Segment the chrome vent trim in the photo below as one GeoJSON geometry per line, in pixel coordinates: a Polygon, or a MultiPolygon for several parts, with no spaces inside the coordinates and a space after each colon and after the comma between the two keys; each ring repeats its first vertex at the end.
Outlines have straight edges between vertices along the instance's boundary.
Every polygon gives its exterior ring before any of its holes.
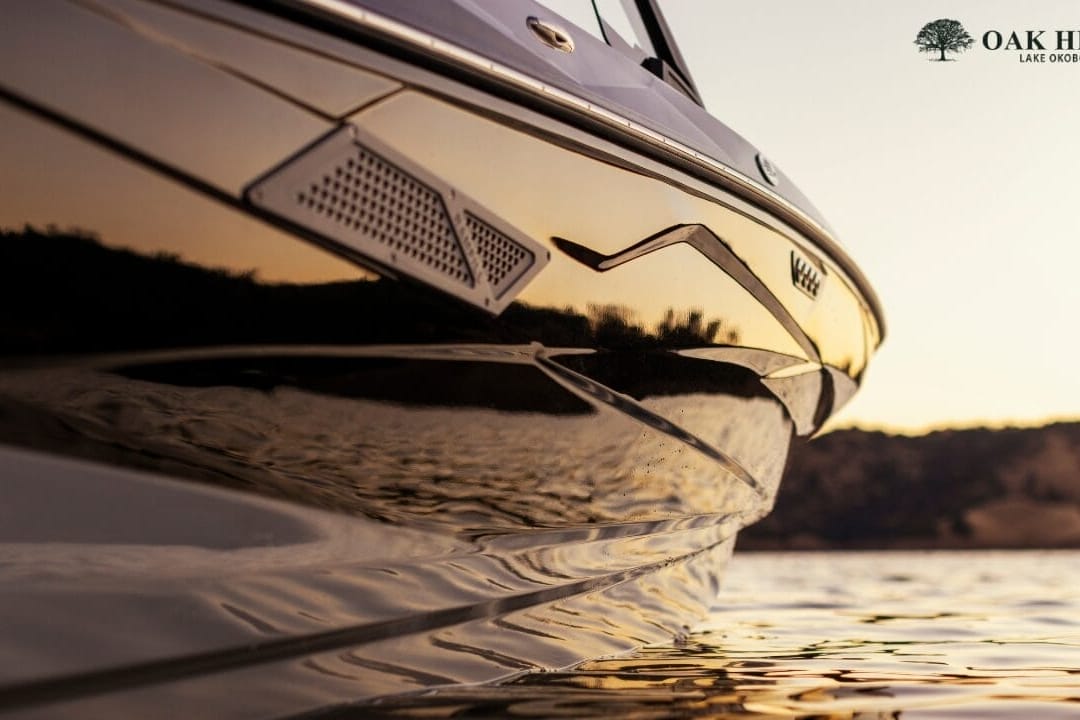
{"type": "Polygon", "coordinates": [[[416,163],[355,126],[346,125],[307,148],[250,186],[246,194],[248,201],[261,210],[309,230],[331,243],[387,268],[498,315],[551,258],[546,249],[416,163]]]}
{"type": "Polygon", "coordinates": [[[475,283],[444,204],[438,194],[368,149],[354,144],[350,152],[312,181],[309,189],[298,190],[296,204],[335,223],[341,232],[358,231],[391,251],[391,258],[400,253],[411,257],[415,262],[435,270],[448,279],[472,287],[475,283]]]}

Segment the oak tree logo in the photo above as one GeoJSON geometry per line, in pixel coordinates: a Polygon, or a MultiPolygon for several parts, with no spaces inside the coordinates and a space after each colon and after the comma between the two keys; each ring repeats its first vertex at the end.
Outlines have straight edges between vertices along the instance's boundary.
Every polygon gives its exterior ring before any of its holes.
{"type": "Polygon", "coordinates": [[[958,53],[966,50],[973,44],[974,40],[967,32],[959,21],[950,19],[939,19],[928,23],[919,31],[914,42],[918,47],[919,51],[929,53],[936,52],[941,53],[939,57],[930,59],[936,61],[945,61],[953,59],[946,57],[946,53],[958,53]]]}

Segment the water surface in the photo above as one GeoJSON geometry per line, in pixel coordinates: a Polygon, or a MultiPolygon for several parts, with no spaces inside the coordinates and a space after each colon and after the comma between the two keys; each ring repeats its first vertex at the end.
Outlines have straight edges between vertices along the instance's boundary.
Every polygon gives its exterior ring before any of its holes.
{"type": "Polygon", "coordinates": [[[366,706],[362,713],[394,717],[861,718],[1080,718],[1080,551],[976,552],[736,553],[708,623],[684,637],[625,656],[591,661],[566,671],[524,674],[500,683],[429,692],[366,706]]]}

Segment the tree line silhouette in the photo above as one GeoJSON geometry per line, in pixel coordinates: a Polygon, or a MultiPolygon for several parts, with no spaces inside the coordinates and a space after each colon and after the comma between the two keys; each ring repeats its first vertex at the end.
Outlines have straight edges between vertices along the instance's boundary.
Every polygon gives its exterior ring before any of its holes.
{"type": "Polygon", "coordinates": [[[326,344],[443,342],[517,344],[537,341],[549,346],[627,349],[695,347],[738,343],[739,329],[721,318],[707,319],[700,309],[668,309],[661,320],[651,326],[637,319],[632,309],[616,305],[592,304],[584,312],[514,303],[497,319],[477,312],[425,287],[387,279],[302,284],[262,282],[254,270],[238,271],[195,264],[169,251],[149,254],[107,245],[91,230],[26,227],[0,231],[0,266],[5,270],[0,296],[6,310],[0,351],[8,354],[79,353],[225,344],[321,343],[326,344]]]}
{"type": "Polygon", "coordinates": [[[1071,532],[1070,546],[1080,547],[1080,527],[1067,528],[1038,518],[1035,508],[1080,509],[1080,422],[1028,428],[944,430],[913,438],[853,429],[832,432],[809,443],[794,445],[773,513],[740,534],[740,548],[812,547],[878,549],[896,547],[1036,547],[1057,545],[1071,532]],[[1029,509],[1027,538],[1019,541],[1016,535],[994,535],[993,527],[976,528],[971,521],[1009,501],[1029,509]]]}

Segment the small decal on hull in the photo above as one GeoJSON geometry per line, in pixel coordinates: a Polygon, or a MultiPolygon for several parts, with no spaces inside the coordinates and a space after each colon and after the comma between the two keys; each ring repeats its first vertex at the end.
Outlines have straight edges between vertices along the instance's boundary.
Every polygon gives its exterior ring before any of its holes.
{"type": "Polygon", "coordinates": [[[808,260],[792,249],[790,257],[791,261],[791,276],[793,284],[812,299],[817,299],[823,280],[823,272],[816,267],[808,260]]]}

